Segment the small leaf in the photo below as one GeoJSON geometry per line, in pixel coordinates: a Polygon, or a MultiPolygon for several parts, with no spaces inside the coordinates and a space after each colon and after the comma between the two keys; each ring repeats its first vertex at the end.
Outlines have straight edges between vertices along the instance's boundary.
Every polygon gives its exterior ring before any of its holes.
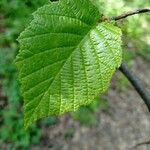
{"type": "Polygon", "coordinates": [[[20,81],[22,85],[22,93],[24,98],[25,126],[28,127],[33,122],[40,118],[49,116],[50,115],[59,115],[71,111],[76,111],[80,106],[90,104],[97,95],[103,93],[108,87],[113,74],[120,65],[122,57],[121,42],[121,30],[110,23],[98,23],[100,16],[99,12],[95,6],[88,0],[62,0],[58,2],[54,2],[44,6],[36,11],[34,14],[34,19],[26,30],[22,32],[18,40],[20,44],[20,50],[16,60],[16,62],[19,72],[20,81]]]}

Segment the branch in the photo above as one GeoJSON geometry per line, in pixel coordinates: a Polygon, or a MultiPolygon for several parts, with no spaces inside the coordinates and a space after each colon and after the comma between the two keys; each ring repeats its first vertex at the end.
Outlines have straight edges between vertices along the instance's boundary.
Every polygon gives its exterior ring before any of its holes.
{"type": "Polygon", "coordinates": [[[150,96],[149,94],[144,87],[141,82],[129,69],[125,63],[122,63],[122,64],[119,69],[128,79],[132,84],[137,92],[138,92],[141,97],[147,106],[150,113],[150,96]]]}
{"type": "Polygon", "coordinates": [[[126,18],[129,16],[131,16],[137,14],[147,13],[150,12],[150,9],[146,8],[144,9],[139,9],[134,11],[130,11],[122,14],[118,16],[111,17],[110,20],[115,20],[115,21],[126,18]]]}
{"type": "Polygon", "coordinates": [[[137,144],[132,148],[137,148],[139,146],[145,145],[149,145],[150,143],[150,141],[144,141],[146,142],[142,142],[137,144]]]}

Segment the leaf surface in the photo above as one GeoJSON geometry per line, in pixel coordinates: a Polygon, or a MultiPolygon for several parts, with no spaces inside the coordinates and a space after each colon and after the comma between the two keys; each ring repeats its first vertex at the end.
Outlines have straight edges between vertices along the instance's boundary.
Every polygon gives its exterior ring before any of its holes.
{"type": "Polygon", "coordinates": [[[20,50],[18,55],[16,58],[16,62],[19,72],[19,78],[22,86],[22,93],[24,98],[25,126],[28,127],[33,122],[40,118],[49,116],[50,115],[59,115],[71,111],[76,111],[80,106],[90,104],[97,95],[103,93],[108,87],[113,74],[120,65],[122,57],[121,42],[121,30],[117,27],[109,23],[104,22],[102,23],[98,23],[100,16],[100,14],[96,7],[88,0],[63,0],[51,3],[40,8],[33,14],[34,18],[30,25],[21,34],[18,40],[20,44],[20,50]]]}

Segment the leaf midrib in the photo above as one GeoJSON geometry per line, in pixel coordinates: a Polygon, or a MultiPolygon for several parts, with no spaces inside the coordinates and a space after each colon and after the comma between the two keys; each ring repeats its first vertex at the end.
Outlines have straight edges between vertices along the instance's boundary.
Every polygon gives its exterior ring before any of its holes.
{"type": "Polygon", "coordinates": [[[69,60],[70,59],[72,55],[82,43],[83,41],[84,43],[84,41],[87,37],[91,31],[93,29],[97,26],[96,25],[92,25],[94,26],[91,26],[91,28],[79,43],[76,47],[70,54],[64,63],[61,68],[56,75],[48,88],[43,94],[43,95],[40,100],[38,104],[35,108],[33,112],[34,114],[35,112],[35,111],[39,106],[42,100],[45,95],[49,90],[51,86],[56,79],[63,68],[67,62],[67,60],[69,60]]]}

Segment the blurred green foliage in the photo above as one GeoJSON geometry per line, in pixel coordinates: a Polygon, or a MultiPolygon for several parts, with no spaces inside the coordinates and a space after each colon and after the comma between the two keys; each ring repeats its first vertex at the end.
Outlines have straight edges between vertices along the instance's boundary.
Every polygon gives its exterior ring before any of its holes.
{"type": "MultiPolygon", "coordinates": [[[[0,102],[5,104],[5,107],[0,106],[1,107],[0,112],[0,146],[5,142],[4,147],[0,148],[1,149],[27,149],[31,145],[35,144],[39,144],[41,137],[42,133],[41,129],[34,125],[28,130],[25,130],[23,126],[22,99],[20,95],[19,88],[19,84],[17,78],[17,72],[13,61],[18,50],[18,44],[16,40],[19,34],[27,25],[31,19],[31,13],[35,11],[39,7],[48,2],[47,0],[36,0],[32,1],[28,0],[23,1],[17,0],[1,0],[0,3],[0,46],[0,88],[2,88],[0,95],[6,96],[5,100],[0,97],[0,102]]],[[[56,118],[51,117],[51,118],[46,119],[40,124],[48,125],[52,125],[56,123],[56,118]]]]}
{"type": "Polygon", "coordinates": [[[99,97],[97,97],[94,102],[87,106],[85,106],[81,107],[78,111],[73,113],[73,116],[75,120],[77,120],[83,125],[89,126],[98,125],[98,121],[99,122],[97,118],[97,115],[96,115],[99,111],[101,109],[105,109],[109,106],[108,105],[107,101],[102,99],[99,97]]]}
{"type": "Polygon", "coordinates": [[[29,22],[31,18],[31,13],[33,12],[39,7],[43,5],[49,1],[47,0],[36,0],[32,1],[28,0],[20,1],[22,0],[1,0],[0,3],[0,11],[1,17],[0,15],[1,21],[1,26],[5,28],[5,33],[0,35],[0,44],[4,45],[5,46],[17,47],[16,43],[16,39],[21,31],[26,27],[29,22]]]}
{"type": "MultiPolygon", "coordinates": [[[[35,144],[39,144],[42,135],[41,130],[38,126],[34,125],[29,130],[25,131],[23,127],[22,100],[19,90],[19,84],[17,80],[17,72],[13,62],[15,56],[18,51],[18,47],[17,38],[19,34],[28,24],[32,18],[31,13],[35,11],[39,7],[48,2],[50,0],[33,0],[35,1],[27,0],[22,1],[20,0],[0,0],[0,145],[4,145],[4,149],[28,149],[31,145],[35,144]],[[4,96],[6,98],[1,98],[4,96]]],[[[150,51],[149,47],[150,43],[150,38],[149,36],[150,32],[149,28],[150,16],[145,14],[140,16],[137,15],[124,20],[125,21],[119,21],[118,24],[123,30],[123,46],[124,52],[123,56],[124,60],[128,62],[129,66],[132,66],[133,60],[138,56],[144,57],[146,60],[150,61],[150,51]]],[[[118,15],[126,11],[149,6],[149,1],[136,0],[132,1],[128,0],[91,0],[97,5],[100,10],[103,10],[103,14],[107,16],[113,16],[118,15]]],[[[100,108],[107,108],[108,104],[105,100],[98,100],[90,105],[85,107],[81,107],[76,113],[73,113],[73,117],[77,120],[84,125],[97,125],[97,118],[96,114],[100,108]]],[[[118,89],[122,90],[128,86],[128,82],[124,76],[118,76],[118,89]]],[[[41,122],[41,125],[48,126],[52,125],[57,123],[57,118],[51,117],[41,122]]]]}
{"type": "Polygon", "coordinates": [[[14,49],[5,48],[1,49],[0,56],[0,73],[4,78],[2,81],[3,88],[5,93],[4,94],[7,98],[7,106],[3,109],[0,110],[1,119],[0,130],[0,145],[4,142],[8,142],[7,147],[7,148],[12,149],[22,148],[26,148],[31,144],[38,144],[39,141],[41,137],[41,132],[34,124],[29,131],[25,131],[23,127],[23,118],[21,106],[21,99],[19,91],[19,88],[16,75],[16,70],[13,64],[12,63],[15,56],[14,53],[14,49]]]}

